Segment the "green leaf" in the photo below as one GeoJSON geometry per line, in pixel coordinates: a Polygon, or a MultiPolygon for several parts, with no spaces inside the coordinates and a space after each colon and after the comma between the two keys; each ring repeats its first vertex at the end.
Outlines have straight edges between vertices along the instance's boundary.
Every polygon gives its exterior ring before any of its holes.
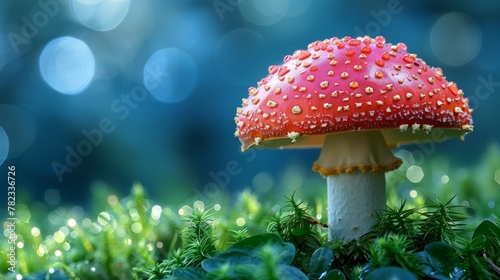
{"type": "Polygon", "coordinates": [[[272,243],[273,244],[284,244],[284,243],[280,236],[276,234],[272,233],[264,233],[247,238],[240,241],[234,244],[223,252],[233,251],[248,252],[254,252],[256,248],[260,247],[266,244],[272,243]]]}
{"type": "Polygon", "coordinates": [[[305,235],[308,231],[304,228],[293,228],[291,232],[294,236],[300,237],[305,235]]]}
{"type": "Polygon", "coordinates": [[[292,266],[286,265],[281,265],[279,266],[280,274],[280,279],[295,280],[308,280],[309,278],[300,270],[292,266]]]}
{"type": "Polygon", "coordinates": [[[474,232],[472,238],[472,239],[479,238],[484,235],[484,247],[486,250],[495,249],[495,243],[493,243],[493,240],[500,238],[500,227],[488,220],[483,220],[485,221],[481,222],[474,232]]]}
{"type": "Polygon", "coordinates": [[[244,265],[242,264],[251,265],[258,265],[263,261],[259,257],[250,255],[249,253],[234,251],[227,251],[229,252],[224,251],[211,258],[206,259],[201,262],[201,267],[208,272],[212,272],[220,268],[221,266],[226,265],[233,267],[237,265],[244,265]]]}
{"type": "Polygon", "coordinates": [[[447,243],[443,242],[433,242],[426,245],[424,249],[426,256],[430,261],[434,269],[433,273],[441,274],[446,276],[453,272],[454,268],[458,265],[459,260],[459,256],[457,251],[453,247],[447,243]]]}
{"type": "Polygon", "coordinates": [[[194,279],[192,280],[201,279],[205,279],[206,273],[202,268],[198,267],[187,267],[183,268],[178,268],[174,270],[173,275],[175,277],[177,277],[183,279],[194,279]]]}
{"type": "Polygon", "coordinates": [[[366,275],[366,280],[417,280],[417,277],[412,273],[407,270],[403,269],[404,268],[397,267],[387,266],[389,267],[385,267],[379,268],[371,272],[366,275]]]}
{"type": "Polygon", "coordinates": [[[338,269],[333,269],[327,272],[325,276],[318,278],[321,280],[346,280],[346,278],[344,274],[338,269]]]}
{"type": "Polygon", "coordinates": [[[228,265],[232,267],[239,265],[259,265],[263,262],[260,253],[263,246],[272,246],[272,250],[279,256],[278,264],[291,264],[295,255],[295,248],[293,244],[283,241],[280,236],[273,234],[260,234],[243,240],[234,244],[226,250],[215,255],[214,257],[206,259],[201,262],[201,266],[208,272],[211,272],[217,269],[223,265],[228,265]]]}
{"type": "Polygon", "coordinates": [[[313,273],[321,274],[324,272],[328,271],[334,259],[334,255],[331,249],[323,247],[320,247],[314,252],[311,258],[309,268],[310,266],[310,272],[313,273]]]}

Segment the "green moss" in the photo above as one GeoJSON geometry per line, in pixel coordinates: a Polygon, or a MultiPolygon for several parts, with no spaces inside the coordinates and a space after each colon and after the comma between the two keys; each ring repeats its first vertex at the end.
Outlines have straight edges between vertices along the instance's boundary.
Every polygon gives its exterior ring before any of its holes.
{"type": "Polygon", "coordinates": [[[149,198],[140,184],[134,184],[130,195],[119,199],[103,183],[94,189],[93,212],[81,213],[73,207],[51,207],[21,196],[18,206],[16,273],[10,273],[7,253],[9,249],[7,242],[0,243],[0,271],[5,277],[13,279],[19,273],[26,279],[159,279],[170,277],[174,279],[282,279],[289,276],[298,279],[361,279],[386,275],[404,275],[419,278],[456,279],[493,279],[500,276],[500,223],[498,210],[500,171],[500,149],[493,145],[479,165],[471,167],[456,166],[444,158],[428,159],[428,163],[419,167],[422,173],[419,182],[408,182],[408,168],[418,165],[408,157],[400,169],[388,174],[389,208],[379,214],[379,221],[369,233],[352,242],[337,239],[328,241],[325,225],[325,201],[320,180],[301,177],[302,186],[280,204],[275,201],[287,187],[277,184],[266,196],[258,196],[248,189],[239,195],[235,204],[231,204],[229,197],[219,197],[214,201],[195,201],[192,206],[172,207],[157,204],[149,198]],[[249,244],[251,249],[242,250],[249,244]],[[409,197],[410,190],[416,191],[409,197]],[[210,207],[203,203],[213,203],[210,207]]]}

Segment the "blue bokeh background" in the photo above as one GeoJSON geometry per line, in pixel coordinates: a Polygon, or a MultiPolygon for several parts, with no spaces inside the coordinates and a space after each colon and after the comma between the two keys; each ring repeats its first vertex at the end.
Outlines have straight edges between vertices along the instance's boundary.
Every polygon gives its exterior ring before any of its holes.
{"type": "Polygon", "coordinates": [[[181,0],[25,0],[0,2],[0,167],[6,174],[8,165],[17,165],[18,191],[27,192],[41,200],[60,195],[56,203],[87,205],[92,188],[103,182],[125,195],[135,181],[141,182],[155,199],[168,203],[183,203],[197,198],[214,197],[220,191],[237,192],[248,186],[270,188],[292,165],[305,170],[304,177],[320,176],[309,170],[320,150],[259,150],[241,154],[239,141],[233,137],[235,109],[247,94],[247,88],[266,75],[268,65],[281,63],[284,56],[307,46],[310,42],[336,36],[383,35],[389,43],[405,42],[410,52],[416,53],[430,65],[441,67],[449,80],[455,81],[471,100],[475,129],[464,142],[454,139],[435,146],[429,155],[444,154],[460,166],[472,166],[486,150],[487,145],[499,141],[500,67],[498,49],[500,42],[500,3],[495,0],[473,1],[422,1],[400,0],[369,1],[255,0],[181,0]]]}

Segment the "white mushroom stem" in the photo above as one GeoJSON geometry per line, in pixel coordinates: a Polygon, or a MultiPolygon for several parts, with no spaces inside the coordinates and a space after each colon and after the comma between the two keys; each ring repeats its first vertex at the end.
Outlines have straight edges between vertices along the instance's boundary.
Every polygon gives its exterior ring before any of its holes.
{"type": "Polygon", "coordinates": [[[327,178],[328,192],[328,213],[329,239],[340,238],[348,241],[358,238],[367,232],[377,221],[376,211],[386,209],[385,172],[399,167],[401,160],[393,156],[385,141],[381,131],[360,131],[328,135],[320,155],[313,168],[327,178]]]}
{"type": "Polygon", "coordinates": [[[343,174],[327,176],[328,210],[329,241],[335,237],[344,239],[348,241],[359,238],[363,234],[367,233],[377,220],[376,210],[386,209],[385,177],[384,173],[358,173],[354,174],[343,174]]]}

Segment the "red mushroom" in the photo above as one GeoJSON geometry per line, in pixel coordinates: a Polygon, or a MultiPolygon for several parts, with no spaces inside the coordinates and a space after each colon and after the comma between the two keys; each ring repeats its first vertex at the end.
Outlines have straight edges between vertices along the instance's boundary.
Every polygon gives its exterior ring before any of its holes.
{"type": "Polygon", "coordinates": [[[440,68],[431,68],[414,54],[408,53],[403,42],[396,45],[386,43],[383,37],[370,38],[366,36],[355,38],[348,37],[327,39],[309,44],[308,50],[298,50],[292,55],[285,56],[283,64],[269,66],[269,75],[258,82],[258,87],[249,87],[249,96],[237,110],[235,135],[240,139],[243,151],[254,146],[288,148],[317,147],[322,148],[319,158],[312,167],[327,179],[329,238],[337,237],[349,240],[358,238],[369,230],[377,220],[376,211],[386,208],[385,185],[385,172],[398,168],[402,161],[392,155],[390,148],[403,144],[424,141],[440,141],[455,136],[462,137],[473,129],[471,114],[472,110],[468,106],[468,101],[455,83],[446,80],[440,68]]]}

